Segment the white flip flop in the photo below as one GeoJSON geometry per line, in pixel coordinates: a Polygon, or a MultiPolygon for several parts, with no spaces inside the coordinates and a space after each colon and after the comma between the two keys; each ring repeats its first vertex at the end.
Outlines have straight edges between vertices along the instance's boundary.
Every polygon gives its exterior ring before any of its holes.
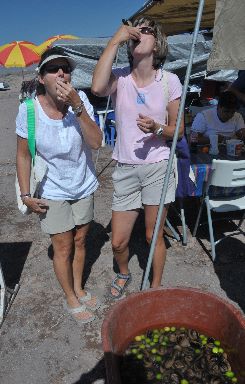
{"type": "Polygon", "coordinates": [[[94,319],[95,321],[95,317],[87,308],[87,306],[83,305],[73,308],[68,306],[65,300],[63,306],[63,308],[70,314],[71,314],[73,319],[79,324],[84,324],[92,322],[94,319]],[[85,319],[80,319],[73,315],[78,314],[83,312],[91,314],[89,315],[91,316],[85,319]]]}
{"type": "Polygon", "coordinates": [[[78,299],[80,303],[85,305],[88,309],[92,311],[98,309],[101,305],[101,303],[97,297],[91,295],[92,294],[88,291],[84,291],[86,292],[86,295],[78,298],[78,299]],[[94,297],[96,298],[96,304],[93,306],[86,303],[91,300],[94,297]]]}

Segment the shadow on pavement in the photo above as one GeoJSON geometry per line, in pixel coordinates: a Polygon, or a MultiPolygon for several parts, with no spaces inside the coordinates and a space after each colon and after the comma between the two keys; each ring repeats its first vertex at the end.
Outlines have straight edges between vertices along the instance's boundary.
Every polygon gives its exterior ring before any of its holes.
{"type": "Polygon", "coordinates": [[[86,256],[84,269],[83,284],[85,285],[87,280],[89,276],[93,265],[99,257],[101,254],[101,250],[104,245],[108,240],[109,242],[109,237],[106,228],[104,228],[102,224],[93,221],[91,224],[89,232],[86,241],[86,256]]]}
{"type": "Polygon", "coordinates": [[[22,272],[32,243],[30,242],[16,242],[12,243],[0,243],[0,262],[2,269],[4,277],[5,282],[7,287],[11,288],[15,287],[15,285],[19,283],[22,272]]]}
{"type": "Polygon", "coordinates": [[[245,251],[244,242],[234,238],[226,238],[220,243],[216,247],[217,257],[214,266],[215,272],[219,279],[221,288],[225,291],[228,297],[239,305],[245,313],[245,294],[244,296],[245,288],[245,251]]]}
{"type": "Polygon", "coordinates": [[[105,362],[103,357],[96,365],[92,370],[84,374],[82,374],[79,380],[73,383],[74,384],[91,384],[95,382],[97,380],[104,380],[104,383],[106,384],[106,375],[105,362]]]}

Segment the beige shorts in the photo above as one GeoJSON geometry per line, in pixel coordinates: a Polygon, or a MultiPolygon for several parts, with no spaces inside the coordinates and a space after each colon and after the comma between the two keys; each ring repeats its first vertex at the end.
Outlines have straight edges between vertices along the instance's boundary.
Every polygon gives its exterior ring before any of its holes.
{"type": "MultiPolygon", "coordinates": [[[[112,175],[114,190],[112,206],[112,210],[117,211],[126,211],[140,208],[144,205],[159,205],[161,197],[163,185],[167,167],[168,160],[164,160],[157,163],[151,164],[144,164],[136,165],[117,163],[116,167],[112,175]]],[[[175,185],[174,170],[172,170],[170,176],[167,193],[165,201],[165,205],[175,200],[175,185]]]]}
{"type": "Polygon", "coordinates": [[[45,233],[52,234],[62,233],[68,231],[72,229],[76,226],[86,224],[93,220],[94,212],[94,194],[78,200],[61,200],[57,201],[46,199],[42,200],[46,201],[49,207],[46,213],[38,215],[40,218],[41,228],[45,233]]]}

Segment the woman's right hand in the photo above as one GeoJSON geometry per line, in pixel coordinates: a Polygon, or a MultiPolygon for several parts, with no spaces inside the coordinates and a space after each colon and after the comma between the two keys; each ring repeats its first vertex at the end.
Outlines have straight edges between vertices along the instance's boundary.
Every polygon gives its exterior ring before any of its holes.
{"type": "Polygon", "coordinates": [[[23,203],[24,204],[33,212],[37,214],[45,213],[47,211],[48,207],[48,205],[45,200],[36,198],[28,197],[24,197],[26,198],[22,199],[23,203]]]}
{"type": "Polygon", "coordinates": [[[112,42],[115,44],[120,44],[126,42],[131,39],[134,40],[139,40],[140,38],[140,31],[139,27],[135,27],[124,25],[122,25],[115,34],[112,38],[111,41],[112,42]]]}

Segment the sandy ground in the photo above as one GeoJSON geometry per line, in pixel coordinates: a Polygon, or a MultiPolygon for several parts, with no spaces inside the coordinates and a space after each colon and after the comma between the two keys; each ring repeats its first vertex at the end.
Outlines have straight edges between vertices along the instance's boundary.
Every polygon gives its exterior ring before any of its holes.
{"type": "MultiPolygon", "coordinates": [[[[24,217],[17,211],[14,185],[16,140],[15,135],[15,119],[18,107],[18,95],[22,76],[10,75],[0,79],[9,83],[12,90],[0,92],[0,185],[1,189],[0,210],[0,258],[6,282],[9,287],[13,287],[15,283],[20,282],[20,288],[9,313],[1,329],[0,378],[1,384],[46,384],[105,383],[105,374],[101,341],[101,325],[112,303],[107,297],[107,290],[113,275],[113,262],[110,244],[110,208],[112,192],[111,177],[113,162],[104,170],[100,177],[100,187],[96,193],[95,202],[95,220],[91,228],[87,243],[87,258],[85,272],[86,286],[98,293],[102,300],[102,306],[97,312],[96,320],[90,325],[79,327],[62,308],[63,296],[52,269],[52,255],[49,238],[40,232],[37,216],[24,217]]],[[[163,287],[180,286],[198,287],[206,291],[210,291],[228,300],[245,312],[245,264],[244,239],[240,236],[226,240],[217,246],[217,263],[212,263],[205,247],[210,248],[206,231],[199,232],[203,245],[188,232],[188,245],[184,246],[171,237],[167,237],[168,255],[162,283],[163,287]]],[[[145,242],[143,217],[139,217],[130,244],[130,266],[133,276],[133,281],[128,292],[139,291],[148,252],[145,242]]],[[[198,207],[196,199],[186,202],[186,214],[188,227],[192,230],[198,207]]],[[[102,148],[100,152],[98,169],[99,173],[110,161],[110,149],[102,148]]],[[[233,230],[233,226],[227,223],[219,228],[220,232],[233,230]]],[[[180,223],[176,216],[172,213],[172,220],[175,226],[181,230],[180,223]]]]}

